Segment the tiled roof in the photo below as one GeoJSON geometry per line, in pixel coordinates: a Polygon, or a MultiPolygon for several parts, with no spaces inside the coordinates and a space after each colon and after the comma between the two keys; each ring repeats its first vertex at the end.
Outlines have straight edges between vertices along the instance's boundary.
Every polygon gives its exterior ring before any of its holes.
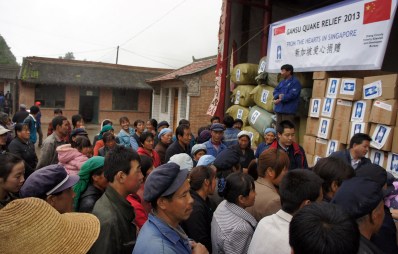
{"type": "Polygon", "coordinates": [[[209,57],[200,59],[195,59],[192,63],[181,68],[165,74],[154,78],[152,79],[147,80],[148,83],[154,83],[162,81],[177,79],[182,76],[184,76],[200,72],[216,65],[217,61],[217,56],[213,56],[209,57]]]}
{"type": "Polygon", "coordinates": [[[23,81],[31,83],[57,85],[93,86],[98,87],[111,87],[122,88],[145,89],[153,89],[144,81],[167,72],[171,69],[165,69],[141,67],[122,65],[85,61],[35,57],[25,57],[23,62],[19,77],[23,81]]]}

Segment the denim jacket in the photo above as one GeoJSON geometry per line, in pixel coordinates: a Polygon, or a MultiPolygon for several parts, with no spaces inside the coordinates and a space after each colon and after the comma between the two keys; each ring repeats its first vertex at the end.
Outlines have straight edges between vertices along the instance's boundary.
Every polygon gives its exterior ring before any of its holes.
{"type": "Polygon", "coordinates": [[[124,146],[125,147],[129,148],[130,146],[133,150],[137,151],[138,147],[138,145],[134,137],[133,136],[135,132],[133,128],[129,127],[129,134],[127,133],[123,130],[120,131],[117,136],[119,139],[119,144],[124,146]]]}

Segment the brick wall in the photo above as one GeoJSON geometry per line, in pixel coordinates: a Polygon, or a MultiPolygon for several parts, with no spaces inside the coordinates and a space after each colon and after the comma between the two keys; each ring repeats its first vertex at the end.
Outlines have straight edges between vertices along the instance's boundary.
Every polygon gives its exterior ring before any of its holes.
{"type": "Polygon", "coordinates": [[[190,99],[190,115],[189,120],[191,124],[191,130],[194,134],[196,137],[198,128],[210,124],[210,120],[211,116],[207,115],[206,113],[214,95],[214,86],[201,86],[200,96],[192,96],[190,99]]]}

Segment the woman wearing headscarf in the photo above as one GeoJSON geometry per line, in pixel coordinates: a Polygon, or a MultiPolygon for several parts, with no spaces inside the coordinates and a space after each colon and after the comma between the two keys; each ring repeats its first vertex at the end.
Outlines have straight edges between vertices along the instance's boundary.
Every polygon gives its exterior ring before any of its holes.
{"type": "Polygon", "coordinates": [[[75,193],[74,204],[75,211],[82,212],[91,212],[94,207],[95,203],[102,195],[105,190],[108,183],[104,175],[104,157],[98,156],[94,156],[88,160],[83,164],[79,173],[79,180],[73,188],[75,193]]]}
{"type": "Polygon", "coordinates": [[[18,123],[15,126],[15,132],[16,136],[11,142],[8,147],[9,152],[19,156],[25,161],[25,179],[36,169],[36,167],[38,160],[37,156],[36,156],[34,144],[30,140],[30,132],[28,124],[18,123]]]}
{"type": "Polygon", "coordinates": [[[160,158],[161,164],[164,164],[165,162],[165,154],[167,149],[172,142],[172,138],[173,132],[171,129],[167,128],[164,128],[159,132],[158,137],[159,141],[155,147],[154,149],[158,154],[160,158]]]}
{"type": "Polygon", "coordinates": [[[112,126],[113,124],[111,120],[110,119],[106,119],[101,122],[100,132],[96,135],[94,136],[93,145],[94,146],[95,146],[97,141],[101,139],[100,137],[99,139],[99,137],[104,126],[108,125],[112,126]]]}
{"type": "Polygon", "coordinates": [[[254,152],[251,148],[251,137],[249,132],[243,130],[239,132],[237,136],[238,138],[238,144],[234,145],[230,147],[239,151],[240,157],[240,162],[241,168],[243,172],[247,173],[250,162],[255,159],[254,152]]]}
{"type": "Polygon", "coordinates": [[[274,141],[276,138],[276,133],[275,129],[271,128],[267,128],[264,132],[264,142],[260,143],[257,148],[255,155],[256,158],[260,158],[259,157],[263,151],[267,150],[274,141]]]}
{"type": "Polygon", "coordinates": [[[115,133],[114,132],[112,125],[107,124],[109,125],[104,125],[101,130],[101,131],[98,136],[98,139],[95,144],[94,149],[94,156],[98,156],[99,154],[99,149],[105,146],[104,142],[103,141],[103,135],[107,132],[115,133]]]}

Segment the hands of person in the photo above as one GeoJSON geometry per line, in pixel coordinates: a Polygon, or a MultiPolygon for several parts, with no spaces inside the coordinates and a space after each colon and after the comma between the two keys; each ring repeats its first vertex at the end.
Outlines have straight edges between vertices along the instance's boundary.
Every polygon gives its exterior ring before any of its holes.
{"type": "Polygon", "coordinates": [[[393,219],[398,220],[398,209],[390,209],[390,211],[392,215],[393,219]]]}
{"type": "Polygon", "coordinates": [[[197,243],[194,241],[190,241],[191,246],[192,250],[192,254],[209,254],[208,250],[206,248],[203,244],[199,243],[197,243]]]}
{"type": "Polygon", "coordinates": [[[275,106],[276,105],[280,103],[283,98],[284,95],[283,94],[279,94],[279,98],[275,100],[274,101],[275,106]]]}

